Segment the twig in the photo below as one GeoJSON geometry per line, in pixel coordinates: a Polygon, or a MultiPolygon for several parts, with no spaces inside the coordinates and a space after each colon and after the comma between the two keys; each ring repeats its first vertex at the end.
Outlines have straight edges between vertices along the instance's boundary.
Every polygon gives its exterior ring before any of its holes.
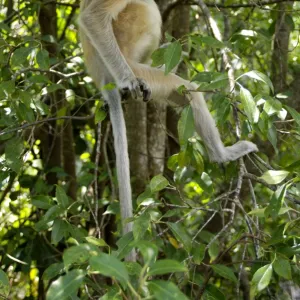
{"type": "MultiPolygon", "coordinates": [[[[102,129],[101,122],[99,122],[97,128],[97,135],[96,154],[95,164],[94,175],[94,191],[95,211],[95,217],[98,221],[99,206],[98,191],[98,171],[101,153],[101,133],[102,129]]],[[[99,239],[101,236],[101,231],[99,225],[96,229],[96,233],[98,236],[99,239]]]]}
{"type": "Polygon", "coordinates": [[[0,131],[0,136],[7,134],[13,133],[17,131],[27,129],[27,128],[35,126],[48,122],[60,120],[80,120],[85,121],[94,118],[94,114],[89,116],[84,117],[72,116],[64,116],[58,117],[48,118],[34,122],[25,124],[19,127],[7,130],[0,131]]]}

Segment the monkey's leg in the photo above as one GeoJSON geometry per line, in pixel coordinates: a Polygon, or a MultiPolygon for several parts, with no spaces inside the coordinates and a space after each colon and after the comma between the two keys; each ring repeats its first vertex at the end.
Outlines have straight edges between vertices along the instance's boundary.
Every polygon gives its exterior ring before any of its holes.
{"type": "Polygon", "coordinates": [[[153,97],[156,101],[164,98],[178,105],[185,105],[190,103],[193,110],[193,112],[196,130],[203,140],[208,151],[208,154],[211,161],[219,162],[232,161],[249,153],[258,150],[256,145],[247,141],[241,141],[231,146],[227,147],[224,146],[221,140],[219,132],[213,119],[208,109],[202,93],[198,92],[192,92],[188,95],[182,96],[177,92],[177,88],[183,85],[190,90],[196,90],[197,85],[187,81],[174,74],[170,74],[165,76],[163,71],[145,65],[129,62],[136,76],[144,79],[151,88],[153,97]]]}

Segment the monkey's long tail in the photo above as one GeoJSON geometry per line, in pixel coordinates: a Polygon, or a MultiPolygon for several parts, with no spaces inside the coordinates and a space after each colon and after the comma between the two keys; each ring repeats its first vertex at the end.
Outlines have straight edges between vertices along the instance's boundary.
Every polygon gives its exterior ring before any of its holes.
{"type": "Polygon", "coordinates": [[[191,104],[193,111],[195,126],[198,133],[203,140],[208,151],[208,154],[211,161],[220,162],[233,161],[249,153],[254,151],[258,151],[257,146],[251,142],[247,141],[241,141],[229,147],[225,147],[220,137],[220,135],[215,123],[215,122],[208,109],[202,93],[191,93],[191,104]]]}
{"type": "Polygon", "coordinates": [[[144,79],[151,86],[153,98],[157,100],[164,98],[168,98],[172,103],[179,105],[187,105],[189,102],[193,110],[194,120],[197,133],[200,135],[206,146],[209,157],[211,161],[220,162],[233,161],[251,152],[258,151],[256,144],[246,141],[241,141],[229,147],[225,147],[222,141],[214,120],[209,111],[203,96],[201,92],[192,92],[187,96],[178,95],[177,88],[183,85],[187,87],[190,90],[197,90],[198,86],[195,84],[183,79],[176,75],[171,73],[166,76],[162,70],[157,69],[141,64],[131,63],[131,66],[137,76],[144,79]]]}
{"type": "MultiPolygon", "coordinates": [[[[117,174],[119,190],[119,196],[123,234],[125,234],[132,231],[132,222],[126,223],[123,221],[133,216],[132,209],[132,196],[130,180],[130,170],[128,152],[128,146],[124,116],[121,104],[121,97],[117,89],[113,89],[115,90],[105,91],[102,92],[104,99],[108,102],[109,106],[110,118],[112,124],[114,140],[114,146],[116,154],[116,162],[117,174]]],[[[135,253],[133,250],[132,253],[125,259],[133,261],[135,260],[135,253]]]]}

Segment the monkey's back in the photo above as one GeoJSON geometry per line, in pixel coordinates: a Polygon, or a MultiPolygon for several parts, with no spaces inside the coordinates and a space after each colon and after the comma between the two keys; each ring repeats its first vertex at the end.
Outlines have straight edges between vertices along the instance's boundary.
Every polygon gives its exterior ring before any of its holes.
{"type": "MultiPolygon", "coordinates": [[[[152,0],[137,0],[131,1],[108,0],[104,1],[99,1],[99,8],[105,9],[113,18],[112,24],[115,37],[122,53],[127,61],[131,60],[137,62],[148,63],[152,52],[158,47],[161,35],[161,16],[156,3],[152,0]]],[[[82,30],[80,30],[80,37],[84,53],[85,63],[89,73],[98,87],[100,87],[100,83],[102,78],[100,56],[88,38],[82,30]]],[[[89,0],[83,0],[81,3],[81,9],[87,8],[91,1],[89,0]]]]}

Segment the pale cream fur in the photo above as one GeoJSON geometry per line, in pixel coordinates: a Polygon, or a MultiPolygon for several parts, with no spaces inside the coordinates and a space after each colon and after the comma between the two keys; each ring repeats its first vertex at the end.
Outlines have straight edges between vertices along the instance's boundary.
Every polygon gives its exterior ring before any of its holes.
{"type": "MultiPolygon", "coordinates": [[[[205,143],[209,157],[212,161],[223,162],[236,159],[252,151],[257,151],[257,146],[250,142],[242,141],[230,147],[224,147],[214,121],[209,112],[202,94],[199,91],[183,97],[176,92],[179,86],[184,85],[189,89],[193,90],[198,87],[172,73],[166,76],[162,70],[153,68],[148,65],[151,53],[158,47],[161,36],[161,16],[156,4],[153,0],[83,0],[81,4],[81,14],[80,18],[81,38],[87,68],[95,83],[99,88],[104,84],[111,81],[116,82],[119,89],[128,89],[134,97],[143,98],[143,91],[152,93],[151,99],[183,105],[190,103],[192,107],[197,131],[205,143]]],[[[114,129],[115,144],[117,160],[118,179],[120,192],[121,214],[123,220],[132,216],[131,194],[125,123],[120,102],[121,97],[117,91],[103,91],[104,96],[110,107],[110,114],[114,129]]],[[[124,227],[124,234],[132,229],[131,223],[126,223],[124,227]]]]}

